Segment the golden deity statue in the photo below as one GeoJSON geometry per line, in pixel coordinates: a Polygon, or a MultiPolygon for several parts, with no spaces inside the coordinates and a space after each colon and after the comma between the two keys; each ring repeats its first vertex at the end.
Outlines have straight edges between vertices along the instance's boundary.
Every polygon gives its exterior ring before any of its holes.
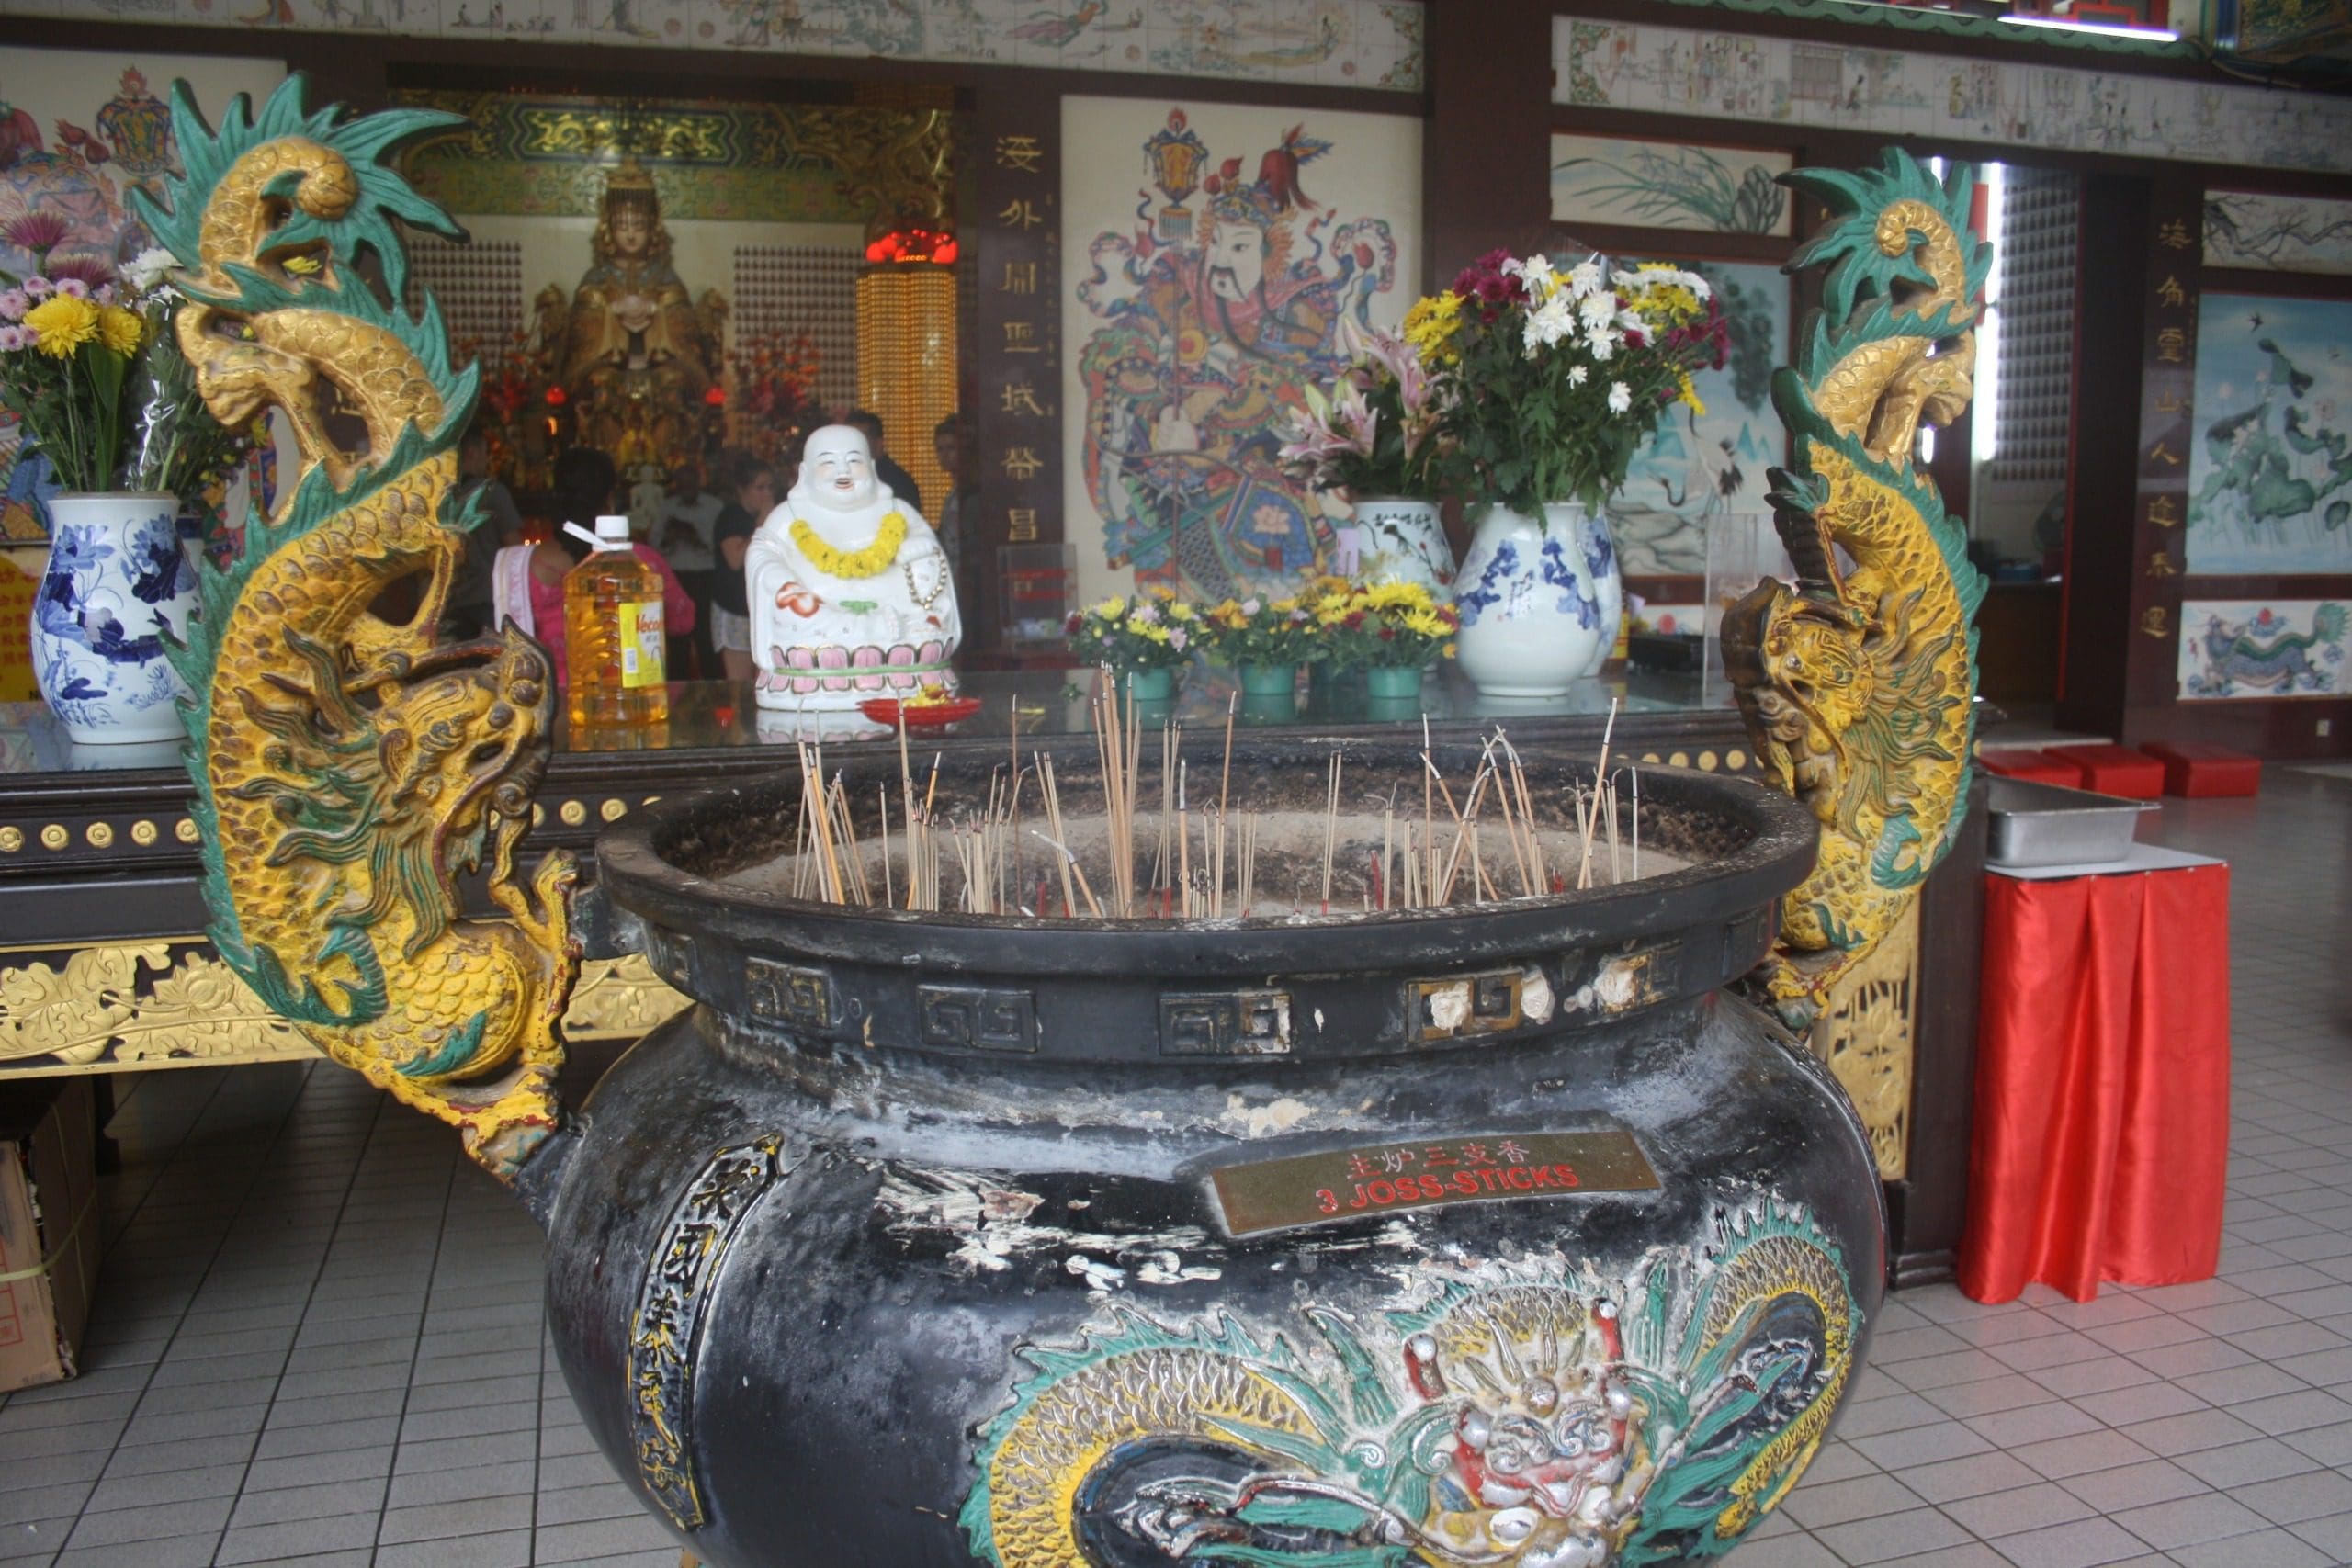
{"type": "Polygon", "coordinates": [[[672,263],[672,239],[662,220],[659,197],[650,174],[631,155],[609,175],[592,242],[593,260],[567,304],[552,284],[538,296],[536,308],[539,349],[546,369],[571,403],[579,443],[598,447],[623,468],[643,463],[668,465],[700,449],[699,429],[706,393],[718,382],[727,305],[717,290],[707,290],[695,301],[672,263]]]}

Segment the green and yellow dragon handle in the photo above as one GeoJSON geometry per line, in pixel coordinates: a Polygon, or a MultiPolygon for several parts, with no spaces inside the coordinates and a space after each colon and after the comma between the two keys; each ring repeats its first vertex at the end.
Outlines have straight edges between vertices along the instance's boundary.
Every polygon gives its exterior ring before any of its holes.
{"type": "Polygon", "coordinates": [[[1905,152],[1890,149],[1875,171],[1802,170],[1781,178],[1826,204],[1830,220],[1788,264],[1790,273],[1826,264],[1822,308],[1804,323],[1794,366],[1775,372],[1772,400],[1793,437],[1791,467],[1771,471],[1776,524],[1798,573],[1794,591],[1770,578],[1724,615],[1724,663],[1764,767],[1821,821],[1816,870],[1785,898],[1780,945],[1752,983],[1792,1026],[1808,1028],[1834,986],[1894,927],[1964,820],[1971,765],[1976,611],[1984,581],[1964,558],[1965,531],[1914,462],[1919,429],[1956,419],[1972,397],[1975,324],[1991,254],[1967,227],[1973,172],[1960,164],[1946,184],[1905,152]]]}
{"type": "Polygon", "coordinates": [[[345,121],[337,108],[305,115],[298,75],[254,114],[241,96],[212,131],[181,84],[174,95],[175,130],[185,169],[164,205],[138,194],[142,220],[179,263],[176,333],[208,406],[226,423],[276,410],[299,449],[299,468],[275,515],[251,518],[232,565],[203,573],[201,612],[173,659],[193,694],[184,703],[212,943],[237,975],[323,1052],[404,1101],[458,1125],[473,1157],[505,1175],[555,1126],[559,1029],[578,965],[565,905],[575,867],[555,853],[524,885],[513,862],[550,747],[551,673],[544,652],[519,633],[451,644],[437,629],[474,514],[443,515],[476,390],[475,370],[454,371],[436,306],[415,318],[382,302],[360,265],[370,253],[394,302],[407,270],[397,221],[458,236],[454,223],[382,161],[398,142],[457,117],[401,110],[345,121]],[[463,919],[457,876],[483,871],[503,919],[463,919]],[[390,587],[413,578],[418,607],[405,622],[387,621],[375,607],[390,587]]]}

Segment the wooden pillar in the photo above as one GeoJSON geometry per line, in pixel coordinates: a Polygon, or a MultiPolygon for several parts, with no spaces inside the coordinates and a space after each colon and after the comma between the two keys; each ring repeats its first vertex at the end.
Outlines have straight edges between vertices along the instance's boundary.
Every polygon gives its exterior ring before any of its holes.
{"type": "Polygon", "coordinates": [[[1548,0],[1430,0],[1425,18],[1430,105],[1424,137],[1424,293],[1449,280],[1475,257],[1500,244],[1522,254],[1544,250],[1549,228],[1549,134],[1552,85],[1552,6],[1548,0]]]}
{"type": "Polygon", "coordinates": [[[2067,729],[2116,737],[2122,731],[2132,629],[2132,585],[2136,539],[2137,456],[2142,417],[2142,356],[2147,324],[2147,272],[2139,254],[2152,221],[2148,182],[2135,176],[2092,174],[2083,182],[2077,290],[2077,327],[2074,355],[2075,411],[2067,495],[2068,527],[2062,618],[2062,669],[2056,722],[2067,729]]]}
{"type": "Polygon", "coordinates": [[[978,318],[969,335],[974,365],[967,378],[974,401],[968,408],[977,434],[972,481],[977,487],[976,514],[964,519],[964,551],[977,557],[980,604],[965,607],[976,652],[1000,649],[1004,638],[1001,546],[1058,543],[1063,539],[1060,303],[1060,101],[1057,94],[1000,89],[992,85],[978,94],[970,142],[976,205],[961,229],[977,267],[978,318]]]}

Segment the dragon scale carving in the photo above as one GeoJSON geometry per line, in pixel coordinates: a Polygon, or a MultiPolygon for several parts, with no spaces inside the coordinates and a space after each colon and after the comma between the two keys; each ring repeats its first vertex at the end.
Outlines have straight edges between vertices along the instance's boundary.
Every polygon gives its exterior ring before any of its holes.
{"type": "Polygon", "coordinates": [[[1978,299],[1992,255],[1966,227],[1973,172],[1962,164],[1946,186],[1897,149],[1871,171],[1803,170],[1781,178],[1826,204],[1831,220],[1787,265],[1790,272],[1827,265],[1821,309],[1805,323],[1794,366],[1775,372],[1773,403],[1793,435],[1792,466],[1771,471],[1776,524],[1798,572],[1795,590],[1769,579],[1725,615],[1725,666],[1763,764],[1819,818],[1823,835],[1817,869],[1785,899],[1781,943],[1758,977],[1764,997],[1794,1026],[1808,1027],[1832,987],[1893,929],[1963,819],[1972,752],[1975,633],[1972,622],[1984,582],[1964,558],[1964,532],[1914,460],[1919,429],[1956,419],[1972,397],[1978,299]]]}
{"type": "Polygon", "coordinates": [[[276,91],[256,117],[241,96],[213,132],[180,85],[173,115],[186,175],[170,185],[170,209],[141,198],[142,218],[181,265],[177,333],[209,407],[226,422],[274,408],[294,435],[300,464],[275,515],[250,518],[236,559],[202,576],[202,610],[175,660],[195,695],[186,705],[212,940],[226,964],[322,1050],[404,1101],[458,1125],[473,1157],[506,1175],[553,1126],[560,1020],[578,967],[565,901],[575,866],[553,853],[522,884],[514,859],[550,747],[551,671],[544,651],[519,632],[449,644],[436,631],[473,515],[443,520],[458,436],[474,406],[475,371],[453,371],[436,306],[414,319],[382,301],[356,265],[371,251],[395,300],[406,271],[396,220],[455,236],[453,223],[380,160],[405,137],[448,123],[447,115],[401,110],[342,123],[337,109],[305,115],[299,75],[276,91]],[[457,875],[487,869],[489,894],[512,922],[461,919],[457,875]],[[374,611],[389,586],[415,578],[419,608],[403,623],[374,611]]]}

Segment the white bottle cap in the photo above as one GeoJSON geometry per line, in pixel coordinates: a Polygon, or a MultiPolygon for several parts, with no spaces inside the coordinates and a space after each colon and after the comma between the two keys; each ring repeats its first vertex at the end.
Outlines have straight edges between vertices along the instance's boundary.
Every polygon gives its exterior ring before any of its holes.
{"type": "Polygon", "coordinates": [[[601,515],[596,520],[596,528],[593,534],[573,522],[566,521],[563,525],[564,530],[590,546],[593,551],[625,551],[632,548],[628,522],[627,516],[601,515]]]}

